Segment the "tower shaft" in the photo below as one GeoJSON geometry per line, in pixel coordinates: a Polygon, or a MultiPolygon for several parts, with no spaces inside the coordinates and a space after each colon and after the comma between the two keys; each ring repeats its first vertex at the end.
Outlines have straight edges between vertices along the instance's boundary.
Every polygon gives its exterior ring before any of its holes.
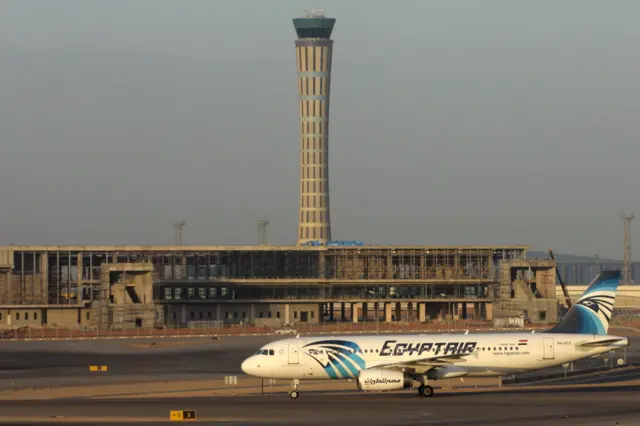
{"type": "Polygon", "coordinates": [[[304,18],[293,19],[298,36],[295,43],[300,122],[300,184],[298,244],[310,241],[318,241],[325,242],[331,240],[328,155],[329,151],[329,107],[333,42],[329,38],[336,19],[328,19],[323,16],[312,15],[304,18]]]}

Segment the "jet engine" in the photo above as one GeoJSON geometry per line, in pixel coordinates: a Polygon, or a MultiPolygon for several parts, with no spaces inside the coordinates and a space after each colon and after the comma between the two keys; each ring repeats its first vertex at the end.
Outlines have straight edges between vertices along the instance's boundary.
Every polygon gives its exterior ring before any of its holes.
{"type": "Polygon", "coordinates": [[[428,379],[433,380],[446,379],[466,376],[468,373],[468,371],[462,368],[455,366],[447,366],[445,367],[437,367],[433,369],[428,371],[426,375],[428,379]]]}
{"type": "Polygon", "coordinates": [[[412,383],[412,379],[408,377],[402,372],[390,370],[379,369],[361,370],[357,382],[359,390],[370,391],[399,390],[400,389],[409,388],[412,383]]]}

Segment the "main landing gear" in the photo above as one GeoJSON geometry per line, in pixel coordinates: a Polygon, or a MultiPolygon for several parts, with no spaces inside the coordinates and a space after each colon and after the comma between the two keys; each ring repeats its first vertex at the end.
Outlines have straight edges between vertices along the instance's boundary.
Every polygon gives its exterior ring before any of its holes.
{"type": "Polygon", "coordinates": [[[427,385],[420,385],[418,389],[418,392],[419,396],[424,397],[433,397],[434,395],[434,390],[431,386],[427,385]]]}
{"type": "Polygon", "coordinates": [[[297,399],[299,396],[299,392],[298,388],[299,384],[299,380],[297,379],[296,379],[292,381],[292,387],[290,391],[289,392],[289,397],[292,399],[297,399]]]}

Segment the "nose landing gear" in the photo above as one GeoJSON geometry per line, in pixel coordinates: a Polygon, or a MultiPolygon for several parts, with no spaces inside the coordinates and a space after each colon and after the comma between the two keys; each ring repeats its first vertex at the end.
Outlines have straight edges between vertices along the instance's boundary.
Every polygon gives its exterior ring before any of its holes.
{"type": "Polygon", "coordinates": [[[294,379],[292,382],[292,387],[290,391],[289,392],[289,397],[292,399],[297,399],[299,396],[299,391],[298,389],[299,385],[299,381],[298,379],[294,379]]]}

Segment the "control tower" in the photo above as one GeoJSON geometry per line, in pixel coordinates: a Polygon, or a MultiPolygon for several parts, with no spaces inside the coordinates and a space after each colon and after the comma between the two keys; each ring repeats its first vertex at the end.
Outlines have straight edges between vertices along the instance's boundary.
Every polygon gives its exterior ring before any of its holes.
{"type": "Polygon", "coordinates": [[[314,10],[303,17],[292,19],[298,38],[295,43],[300,116],[300,138],[301,150],[300,165],[301,179],[299,209],[298,244],[313,241],[325,242],[331,240],[328,155],[329,127],[329,100],[333,42],[330,38],[335,22],[334,18],[326,18],[322,12],[314,10]]]}

